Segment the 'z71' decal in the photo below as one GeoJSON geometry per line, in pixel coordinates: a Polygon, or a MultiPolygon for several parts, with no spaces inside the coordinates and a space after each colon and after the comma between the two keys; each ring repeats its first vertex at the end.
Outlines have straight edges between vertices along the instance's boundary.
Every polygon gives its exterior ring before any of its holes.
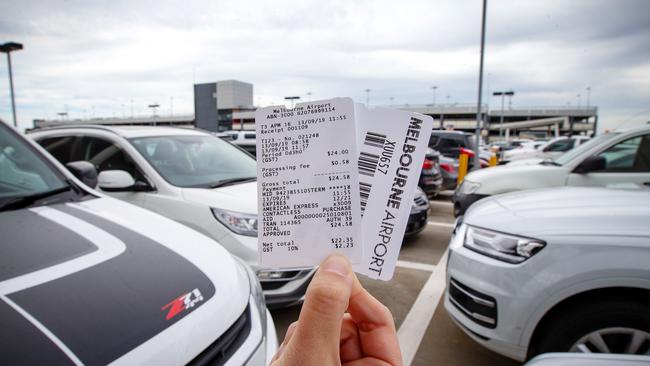
{"type": "Polygon", "coordinates": [[[192,308],[196,304],[204,299],[201,293],[197,287],[193,291],[189,292],[178,297],[171,302],[161,308],[163,311],[168,308],[169,308],[168,312],[166,316],[166,321],[171,319],[183,311],[192,308]]]}

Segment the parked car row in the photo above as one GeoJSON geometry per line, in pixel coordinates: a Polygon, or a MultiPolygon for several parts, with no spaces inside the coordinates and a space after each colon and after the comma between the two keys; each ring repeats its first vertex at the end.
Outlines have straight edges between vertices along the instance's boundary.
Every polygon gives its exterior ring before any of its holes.
{"type": "Polygon", "coordinates": [[[520,361],[548,352],[620,353],[650,355],[650,185],[650,127],[602,134],[555,159],[528,166],[503,166],[471,172],[454,194],[455,212],[458,216],[449,248],[445,307],[450,316],[473,339],[491,350],[520,361]]]}

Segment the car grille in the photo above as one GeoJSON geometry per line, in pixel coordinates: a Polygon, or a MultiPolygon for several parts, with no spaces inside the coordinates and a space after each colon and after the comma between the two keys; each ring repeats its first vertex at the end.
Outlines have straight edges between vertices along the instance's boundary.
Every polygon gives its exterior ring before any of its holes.
{"type": "Polygon", "coordinates": [[[280,278],[264,279],[260,280],[260,283],[263,290],[274,290],[280,288],[289,282],[295,280],[300,277],[304,275],[301,271],[281,271],[282,276],[280,278]]]}
{"type": "Polygon", "coordinates": [[[251,310],[249,305],[238,319],[221,336],[200,354],[189,363],[190,366],[217,366],[225,364],[246,340],[251,330],[251,310]]]}
{"type": "Polygon", "coordinates": [[[416,214],[410,215],[405,232],[407,236],[408,235],[418,231],[420,229],[426,224],[427,216],[427,215],[426,211],[416,214]]]}
{"type": "Polygon", "coordinates": [[[419,196],[415,198],[414,201],[415,202],[417,206],[422,206],[426,205],[427,201],[424,197],[420,196],[419,196]]]}
{"type": "Polygon", "coordinates": [[[450,278],[448,289],[450,302],[470,319],[476,323],[489,328],[496,328],[497,324],[497,306],[496,299],[473,289],[459,282],[453,278],[450,278]]]}

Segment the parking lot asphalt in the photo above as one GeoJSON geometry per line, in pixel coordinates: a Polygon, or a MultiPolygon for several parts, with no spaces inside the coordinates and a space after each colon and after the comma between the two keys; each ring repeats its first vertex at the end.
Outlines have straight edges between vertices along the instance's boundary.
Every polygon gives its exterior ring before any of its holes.
{"type": "MultiPolygon", "coordinates": [[[[447,248],[454,222],[451,200],[451,192],[444,192],[430,202],[432,209],[427,227],[416,237],[407,239],[403,244],[394,278],[388,282],[378,281],[359,276],[361,282],[370,292],[390,309],[394,317],[403,353],[412,365],[518,365],[522,364],[494,353],[482,347],[466,335],[449,317],[445,311],[442,303],[445,253],[447,248]]],[[[281,342],[289,324],[297,319],[301,306],[295,306],[290,308],[271,310],[276,326],[278,338],[281,342]]]]}

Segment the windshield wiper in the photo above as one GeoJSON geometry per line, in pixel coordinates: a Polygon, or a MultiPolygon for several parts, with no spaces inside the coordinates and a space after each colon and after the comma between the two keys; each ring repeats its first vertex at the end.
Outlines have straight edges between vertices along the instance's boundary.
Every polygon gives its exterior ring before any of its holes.
{"type": "Polygon", "coordinates": [[[221,180],[208,186],[210,188],[215,188],[227,186],[236,184],[240,183],[251,182],[256,180],[256,177],[241,177],[237,178],[233,178],[221,180]]]}
{"type": "Polygon", "coordinates": [[[64,187],[48,191],[25,196],[11,198],[8,200],[0,204],[0,211],[13,210],[28,207],[39,201],[44,199],[50,197],[69,191],[73,191],[73,187],[69,186],[64,187]]]}
{"type": "Polygon", "coordinates": [[[542,165],[549,165],[556,166],[560,166],[562,165],[550,159],[546,159],[539,163],[542,165]]]}

